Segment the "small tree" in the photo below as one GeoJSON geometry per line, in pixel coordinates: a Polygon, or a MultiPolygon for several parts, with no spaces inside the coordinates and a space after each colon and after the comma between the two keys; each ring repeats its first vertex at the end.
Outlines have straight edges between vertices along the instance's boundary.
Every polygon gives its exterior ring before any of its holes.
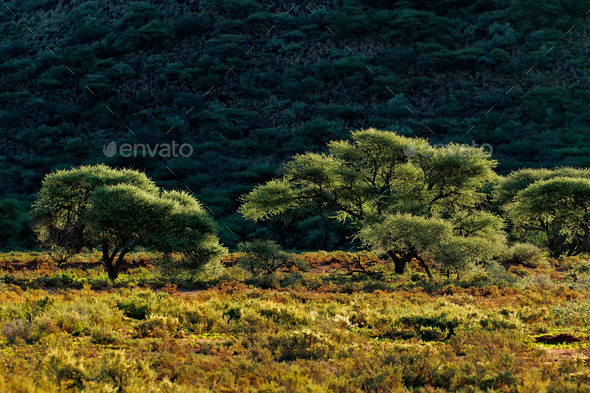
{"type": "Polygon", "coordinates": [[[254,275],[266,274],[267,275],[273,275],[280,268],[292,266],[295,264],[295,259],[288,253],[280,249],[279,245],[273,241],[257,239],[253,241],[240,243],[238,246],[240,251],[246,254],[241,258],[240,263],[254,275]]]}
{"type": "MultiPolygon", "coordinates": [[[[217,236],[217,227],[198,202],[188,194],[174,191],[162,193],[146,176],[135,171],[119,171],[103,166],[77,168],[48,175],[39,194],[34,213],[37,220],[36,227],[41,235],[57,230],[65,233],[75,231],[78,235],[71,251],[78,252],[85,248],[101,247],[103,255],[103,263],[110,279],[115,281],[127,253],[138,247],[145,247],[167,254],[178,253],[181,257],[182,268],[199,268],[219,258],[226,250],[219,243],[217,236]],[[123,181],[116,183],[116,179],[137,179],[135,182],[123,181]],[[61,179],[77,180],[61,183],[61,179]],[[83,190],[81,196],[75,193],[83,190]]],[[[60,238],[48,236],[42,239],[51,244],[60,238]]],[[[70,247],[70,243],[58,245],[64,248],[70,247]]]]}
{"type": "Polygon", "coordinates": [[[375,224],[366,226],[360,231],[359,236],[365,245],[375,250],[384,252],[393,260],[396,274],[404,274],[406,265],[415,258],[431,279],[432,277],[428,261],[435,257],[438,245],[453,236],[453,228],[451,224],[441,219],[420,217],[409,214],[397,214],[387,216],[375,224]]]}
{"type": "Polygon", "coordinates": [[[118,278],[119,270],[126,254],[137,247],[147,247],[153,245],[153,240],[161,231],[160,225],[171,210],[171,204],[161,200],[158,195],[151,194],[134,186],[123,184],[121,185],[101,187],[94,191],[91,198],[92,208],[86,216],[84,221],[89,230],[88,244],[101,247],[103,256],[103,263],[110,279],[114,280],[118,278]]]}
{"type": "Polygon", "coordinates": [[[415,216],[410,214],[388,215],[378,222],[364,227],[360,232],[359,236],[365,245],[377,251],[386,252],[394,262],[396,274],[404,274],[406,264],[415,259],[426,272],[429,278],[432,278],[431,267],[437,266],[446,271],[454,271],[458,274],[476,263],[481,263],[496,257],[503,249],[504,245],[503,238],[499,236],[488,238],[477,236],[464,237],[456,235],[456,230],[449,221],[438,218],[431,218],[415,216]]]}
{"type": "Polygon", "coordinates": [[[502,253],[505,248],[504,242],[477,236],[469,237],[454,236],[439,244],[435,253],[435,259],[438,264],[440,269],[447,272],[447,278],[452,271],[457,274],[457,279],[460,278],[460,274],[477,264],[483,264],[495,259],[502,253]]]}
{"type": "Polygon", "coordinates": [[[494,198],[497,203],[504,205],[513,202],[518,193],[537,181],[548,180],[559,177],[576,178],[583,178],[590,179],[590,169],[566,167],[559,167],[561,168],[549,169],[542,168],[536,169],[527,168],[515,171],[506,176],[499,179],[494,188],[494,198]]]}
{"type": "Polygon", "coordinates": [[[34,223],[34,229],[41,244],[49,250],[49,255],[61,265],[74,255],[82,251],[88,244],[88,230],[84,220],[91,207],[90,199],[92,194],[97,188],[120,184],[126,184],[134,186],[149,193],[157,193],[158,189],[152,181],[143,173],[126,169],[116,170],[104,165],[83,166],[69,170],[60,170],[45,176],[32,211],[34,223]]]}
{"type": "Polygon", "coordinates": [[[347,222],[356,232],[360,230],[365,244],[374,248],[384,248],[395,262],[397,273],[402,273],[408,261],[415,257],[430,274],[426,259],[431,252],[430,245],[438,243],[437,231],[453,232],[452,220],[467,234],[497,231],[500,220],[492,215],[481,212],[481,205],[487,196],[481,189],[496,178],[493,168],[497,165],[484,150],[452,144],[439,148],[430,146],[425,139],[404,137],[393,132],[370,129],[352,132],[351,140],[329,142],[327,152],[323,154],[310,153],[296,156],[284,168],[284,176],[257,187],[243,198],[243,204],[240,210],[245,217],[255,221],[280,217],[288,212],[313,211],[320,216],[347,222]],[[408,233],[396,234],[378,223],[390,220],[408,233]],[[402,213],[426,217],[444,217],[449,223],[430,218],[423,222],[412,216],[391,216],[390,213],[402,213]],[[391,237],[386,245],[377,233],[382,231],[391,237]]]}

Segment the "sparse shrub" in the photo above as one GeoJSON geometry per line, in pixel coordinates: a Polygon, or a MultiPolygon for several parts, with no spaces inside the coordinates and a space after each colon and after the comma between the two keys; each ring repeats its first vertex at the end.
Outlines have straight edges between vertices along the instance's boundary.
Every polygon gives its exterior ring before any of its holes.
{"type": "Polygon", "coordinates": [[[279,336],[273,340],[273,346],[277,348],[279,360],[286,361],[290,361],[298,359],[321,359],[330,357],[334,352],[337,346],[327,335],[307,329],[303,329],[294,331],[290,333],[279,336]]]}
{"type": "Polygon", "coordinates": [[[121,300],[117,302],[117,307],[123,311],[125,316],[138,320],[145,320],[151,311],[150,305],[146,299],[137,296],[127,299],[121,300]]]}
{"type": "Polygon", "coordinates": [[[31,324],[24,320],[20,319],[17,319],[5,322],[2,326],[2,334],[6,339],[9,344],[22,344],[26,343],[30,344],[37,341],[38,337],[34,334],[31,328],[31,324]]]}
{"type": "Polygon", "coordinates": [[[524,286],[542,290],[549,290],[554,288],[556,284],[550,276],[546,274],[542,273],[536,273],[526,277],[524,277],[521,281],[524,286]]]}
{"type": "Polygon", "coordinates": [[[88,309],[87,304],[82,303],[80,304],[67,303],[58,307],[54,306],[49,315],[50,315],[57,327],[62,331],[72,334],[85,334],[89,332],[91,327],[93,324],[91,320],[91,310],[88,309]]]}
{"type": "Polygon", "coordinates": [[[98,361],[100,373],[100,379],[111,384],[115,391],[122,392],[126,391],[125,388],[129,383],[135,373],[133,372],[137,365],[135,360],[126,356],[125,351],[117,350],[115,351],[111,351],[107,354],[103,354],[98,361]]]}
{"type": "Polygon", "coordinates": [[[263,305],[259,311],[259,314],[273,321],[278,325],[289,327],[296,327],[306,325],[309,323],[309,318],[307,314],[296,308],[281,306],[271,306],[263,305]]]}
{"type": "Polygon", "coordinates": [[[440,313],[442,314],[431,316],[406,316],[399,319],[400,327],[397,333],[407,338],[413,336],[417,337],[425,341],[443,341],[451,337],[455,334],[455,330],[460,324],[459,320],[445,313],[440,313]]]}
{"type": "Polygon", "coordinates": [[[272,274],[266,274],[264,275],[259,276],[255,277],[252,281],[252,284],[263,289],[278,289],[280,286],[280,282],[276,275],[272,274]]]}
{"type": "Polygon", "coordinates": [[[91,342],[95,344],[101,345],[114,344],[119,342],[119,338],[114,330],[107,327],[100,325],[102,326],[95,327],[91,329],[91,342]]]}
{"type": "Polygon", "coordinates": [[[175,336],[181,325],[179,320],[174,317],[163,315],[150,315],[147,319],[140,323],[136,328],[136,333],[138,337],[161,337],[159,338],[175,336]]]}
{"type": "Polygon", "coordinates": [[[215,325],[221,321],[222,315],[220,312],[204,305],[196,307],[195,306],[185,310],[179,314],[179,318],[182,322],[185,328],[195,332],[208,332],[212,331],[215,325]]]}
{"type": "Polygon", "coordinates": [[[232,307],[223,312],[222,317],[223,317],[229,322],[241,319],[243,313],[242,308],[238,306],[239,307],[232,307]]]}
{"type": "Polygon", "coordinates": [[[471,277],[469,283],[469,284],[474,286],[495,285],[507,285],[515,283],[516,279],[510,274],[506,268],[496,261],[493,260],[488,262],[482,269],[477,269],[471,277]]]}
{"type": "Polygon", "coordinates": [[[278,269],[293,266],[295,263],[295,258],[290,254],[280,249],[279,245],[275,242],[270,240],[255,240],[253,241],[240,243],[238,246],[240,251],[246,254],[239,259],[239,263],[247,269],[254,275],[274,275],[278,269]]]}

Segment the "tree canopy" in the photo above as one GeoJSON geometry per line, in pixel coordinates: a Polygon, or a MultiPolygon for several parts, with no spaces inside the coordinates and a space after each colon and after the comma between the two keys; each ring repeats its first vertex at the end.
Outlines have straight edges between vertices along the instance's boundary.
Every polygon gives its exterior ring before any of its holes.
{"type": "Polygon", "coordinates": [[[586,238],[588,217],[586,212],[590,206],[588,205],[587,184],[590,179],[590,169],[561,167],[553,169],[524,169],[513,172],[499,180],[494,189],[494,199],[508,221],[508,229],[510,234],[514,239],[531,241],[542,247],[546,247],[552,256],[567,255],[575,255],[589,250],[586,238]]]}
{"type": "Polygon", "coordinates": [[[264,220],[293,209],[310,209],[325,215],[334,215],[341,220],[370,220],[389,212],[409,212],[421,215],[445,215],[457,208],[467,208],[475,206],[482,201],[485,195],[482,188],[495,179],[495,162],[481,149],[451,144],[443,147],[431,147],[426,140],[419,138],[408,138],[392,132],[371,129],[352,132],[350,141],[346,140],[329,142],[326,154],[310,153],[296,156],[284,166],[284,176],[257,187],[243,198],[243,204],[240,210],[247,218],[254,220],[264,220]]]}

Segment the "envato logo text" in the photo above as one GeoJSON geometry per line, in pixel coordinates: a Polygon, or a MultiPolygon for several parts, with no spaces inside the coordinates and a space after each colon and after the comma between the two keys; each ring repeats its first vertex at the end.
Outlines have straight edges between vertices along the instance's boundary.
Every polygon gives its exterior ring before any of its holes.
{"type": "Polygon", "coordinates": [[[185,143],[179,145],[176,141],[172,141],[172,143],[165,143],[152,145],[140,143],[136,144],[124,143],[117,145],[116,141],[112,141],[103,147],[103,152],[106,157],[112,157],[118,154],[122,157],[155,157],[157,156],[166,158],[173,157],[190,157],[193,153],[193,149],[192,145],[185,143]]]}
{"type": "Polygon", "coordinates": [[[411,158],[417,155],[428,157],[432,156],[436,150],[443,150],[448,154],[452,156],[469,156],[475,154],[483,154],[491,156],[493,153],[493,146],[487,143],[479,145],[473,139],[471,145],[467,144],[451,144],[419,145],[411,144],[405,147],[403,150],[404,155],[411,158]]]}

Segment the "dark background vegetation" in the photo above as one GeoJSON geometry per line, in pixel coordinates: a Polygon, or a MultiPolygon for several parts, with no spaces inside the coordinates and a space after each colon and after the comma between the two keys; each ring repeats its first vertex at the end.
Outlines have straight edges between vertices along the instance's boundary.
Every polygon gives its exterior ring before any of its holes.
{"type": "Polygon", "coordinates": [[[315,219],[265,227],[245,221],[236,211],[240,196],[277,174],[281,162],[294,154],[322,149],[328,140],[349,137],[349,130],[373,127],[428,138],[435,143],[450,142],[492,144],[501,174],[522,167],[590,166],[590,148],[584,145],[590,133],[590,89],[588,85],[588,3],[575,0],[448,0],[288,2],[237,0],[155,2],[32,0],[8,2],[0,14],[0,248],[34,247],[27,213],[44,175],[54,169],[103,162],[112,166],[140,168],[165,188],[190,190],[212,211],[222,230],[222,241],[232,248],[239,241],[262,234],[280,239],[289,247],[314,248],[318,243],[314,237],[315,219]],[[173,140],[195,146],[192,158],[105,158],[102,148],[108,143],[169,143],[173,140]]]}

